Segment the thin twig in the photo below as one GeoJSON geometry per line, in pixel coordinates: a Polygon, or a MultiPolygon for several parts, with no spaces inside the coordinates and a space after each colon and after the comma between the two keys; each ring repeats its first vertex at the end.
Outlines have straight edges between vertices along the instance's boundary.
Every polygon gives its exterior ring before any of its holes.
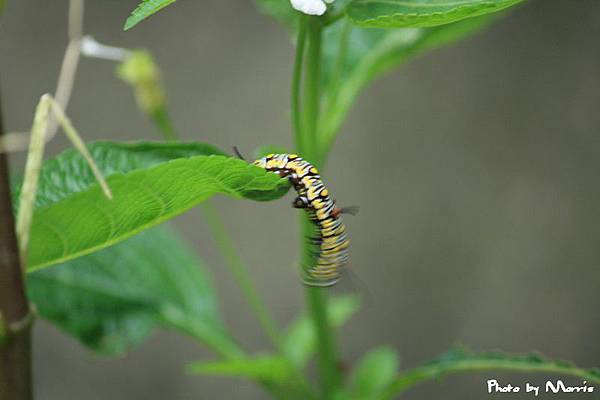
{"type": "Polygon", "coordinates": [[[86,57],[95,58],[118,62],[122,62],[132,55],[132,51],[124,48],[102,44],[93,37],[89,35],[83,37],[81,45],[81,54],[86,57]]]}
{"type": "MultiPolygon", "coordinates": [[[[69,102],[72,92],[81,52],[81,45],[83,37],[83,29],[85,0],[70,0],[69,5],[69,19],[68,26],[69,42],[66,49],[62,64],[54,97],[62,110],[67,110],[69,102]]],[[[49,123],[46,133],[46,141],[48,141],[55,135],[59,125],[56,119],[52,118],[49,123]]]]}
{"type": "MultiPolygon", "coordinates": [[[[84,10],[85,0],[70,0],[69,5],[69,17],[68,26],[69,42],[65,51],[54,97],[62,110],[66,110],[70,100],[81,53],[81,48],[83,37],[83,32],[84,10]]],[[[30,139],[29,133],[23,132],[12,132],[6,134],[0,141],[0,153],[22,151],[27,150],[30,139]]],[[[56,134],[59,124],[56,118],[51,118],[46,131],[44,141],[48,143],[56,134]]]]}
{"type": "Polygon", "coordinates": [[[26,260],[35,201],[45,146],[45,135],[51,114],[63,129],[66,135],[88,164],[107,198],[112,199],[112,192],[81,138],[57,102],[48,94],[43,94],[37,107],[31,132],[31,138],[26,165],[23,186],[21,192],[17,222],[17,232],[22,264],[26,265],[26,260]]]}

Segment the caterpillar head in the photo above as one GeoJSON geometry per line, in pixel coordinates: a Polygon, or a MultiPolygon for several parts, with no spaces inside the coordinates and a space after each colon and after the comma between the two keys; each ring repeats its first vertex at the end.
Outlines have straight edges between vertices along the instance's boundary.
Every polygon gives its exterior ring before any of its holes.
{"type": "Polygon", "coordinates": [[[255,165],[262,168],[266,168],[268,160],[270,159],[268,155],[267,157],[260,158],[253,162],[253,165],[255,165]]]}

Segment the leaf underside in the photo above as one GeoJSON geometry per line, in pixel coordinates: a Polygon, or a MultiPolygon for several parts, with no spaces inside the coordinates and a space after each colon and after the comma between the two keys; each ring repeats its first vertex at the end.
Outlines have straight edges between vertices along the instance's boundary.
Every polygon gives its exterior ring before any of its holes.
{"type": "Polygon", "coordinates": [[[417,27],[429,27],[447,24],[468,18],[497,12],[522,2],[524,0],[354,0],[348,8],[347,12],[353,22],[362,26],[382,28],[417,27]]]}

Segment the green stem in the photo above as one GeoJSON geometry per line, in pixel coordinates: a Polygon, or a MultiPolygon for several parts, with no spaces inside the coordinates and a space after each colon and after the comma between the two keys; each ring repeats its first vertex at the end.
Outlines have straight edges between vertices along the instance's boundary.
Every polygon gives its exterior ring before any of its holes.
{"type": "MultiPolygon", "coordinates": [[[[280,351],[282,340],[277,325],[272,318],[265,305],[254,286],[248,273],[248,270],[235,248],[231,239],[227,232],[221,219],[217,211],[210,201],[206,201],[201,206],[201,210],[216,243],[225,260],[226,264],[240,287],[264,331],[276,348],[280,351]]],[[[179,141],[179,138],[166,111],[162,115],[162,126],[168,126],[169,129],[160,129],[164,139],[168,141],[179,141]]]]}
{"type": "Polygon", "coordinates": [[[150,116],[156,125],[159,129],[165,141],[178,141],[178,136],[175,130],[171,119],[165,107],[161,107],[154,111],[150,116]]]}
{"type": "Polygon", "coordinates": [[[277,349],[281,349],[281,337],[275,321],[271,317],[266,307],[255,288],[249,275],[247,269],[236,250],[214,206],[210,202],[206,202],[202,205],[201,210],[218,246],[238,284],[241,288],[251,308],[255,314],[265,332],[277,349]]]}
{"type": "Polygon", "coordinates": [[[308,48],[305,62],[306,64],[305,99],[304,106],[305,130],[302,135],[304,143],[303,156],[313,162],[318,164],[317,154],[318,132],[318,124],[320,107],[321,65],[321,41],[322,27],[318,18],[310,17],[304,17],[309,18],[308,29],[308,48]]]}
{"type": "MultiPolygon", "coordinates": [[[[320,104],[320,91],[321,79],[320,75],[322,26],[319,18],[309,17],[303,17],[303,22],[308,20],[308,49],[305,60],[296,59],[295,65],[306,65],[304,93],[304,123],[305,129],[296,139],[296,145],[302,156],[320,167],[318,149],[318,124],[320,104]]],[[[337,366],[336,347],[335,338],[327,312],[327,296],[326,289],[307,287],[305,293],[308,308],[317,334],[318,344],[318,364],[322,397],[324,400],[333,399],[340,381],[337,366]]],[[[309,268],[314,261],[310,255],[310,243],[303,238],[310,235],[313,229],[312,224],[303,212],[300,221],[301,230],[302,268],[309,268]]],[[[301,118],[299,109],[292,107],[293,121],[301,118]]],[[[296,70],[294,70],[294,79],[301,74],[296,70]]],[[[304,57],[303,52],[297,52],[297,57],[304,57]]]]}
{"type": "Polygon", "coordinates": [[[300,102],[303,59],[306,39],[306,19],[301,16],[296,48],[296,55],[293,74],[291,96],[291,103],[293,131],[295,140],[299,149],[305,147],[303,140],[303,132],[301,106],[300,102]]]}
{"type": "MultiPolygon", "coordinates": [[[[318,346],[318,356],[317,360],[318,364],[322,396],[323,400],[332,399],[337,390],[340,380],[337,362],[335,336],[327,310],[327,288],[305,287],[305,295],[309,311],[316,331],[318,346]]],[[[303,248],[303,266],[307,262],[311,262],[313,258],[308,255],[307,248],[309,246],[304,238],[313,232],[312,222],[304,215],[301,215],[302,237],[301,241],[303,248]]]]}

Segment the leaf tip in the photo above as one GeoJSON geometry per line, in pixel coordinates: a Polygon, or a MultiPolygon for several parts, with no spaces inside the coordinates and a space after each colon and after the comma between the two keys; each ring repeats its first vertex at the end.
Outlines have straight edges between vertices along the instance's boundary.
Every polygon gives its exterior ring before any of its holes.
{"type": "Polygon", "coordinates": [[[123,27],[123,31],[127,31],[134,27],[139,21],[135,18],[132,16],[131,16],[127,18],[123,27]]]}

